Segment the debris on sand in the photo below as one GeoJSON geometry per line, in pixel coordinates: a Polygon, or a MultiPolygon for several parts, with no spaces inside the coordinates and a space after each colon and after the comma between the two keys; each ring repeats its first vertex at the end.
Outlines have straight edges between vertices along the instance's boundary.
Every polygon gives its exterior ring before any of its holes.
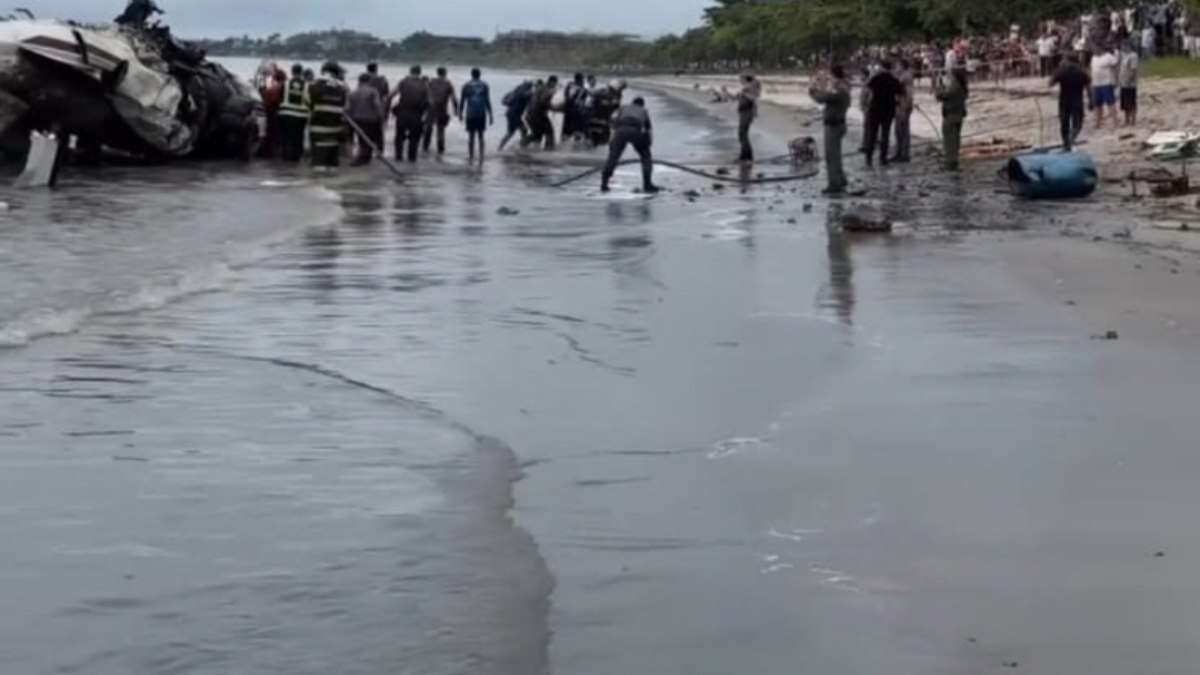
{"type": "Polygon", "coordinates": [[[812,203],[807,202],[802,205],[802,211],[805,213],[809,213],[812,211],[813,207],[812,203]]]}
{"type": "Polygon", "coordinates": [[[787,224],[791,224],[792,225],[797,224],[797,220],[794,218],[791,218],[787,219],[787,224]]]}
{"type": "Polygon", "coordinates": [[[689,190],[683,193],[684,197],[689,200],[695,200],[701,198],[701,194],[699,191],[692,189],[694,190],[689,190]]]}
{"type": "Polygon", "coordinates": [[[716,169],[716,174],[722,176],[728,176],[730,172],[728,168],[723,167],[716,169]]]}
{"type": "Polygon", "coordinates": [[[859,233],[890,233],[893,228],[893,223],[885,218],[879,218],[869,217],[856,213],[847,213],[839,216],[839,224],[843,231],[859,233]]]}
{"type": "Polygon", "coordinates": [[[1016,661],[1007,661],[1003,663],[1004,668],[1015,669],[1019,668],[1019,663],[1016,661]]]}
{"type": "Polygon", "coordinates": [[[712,189],[717,190],[724,190],[725,188],[724,184],[720,183],[715,183],[712,185],[712,189]]]}
{"type": "Polygon", "coordinates": [[[1165,551],[1159,551],[1154,554],[1155,559],[1156,558],[1164,558],[1165,556],[1165,551]]]}
{"type": "Polygon", "coordinates": [[[1119,335],[1117,331],[1113,330],[1109,330],[1104,333],[1105,334],[1095,335],[1091,338],[1094,340],[1115,341],[1119,339],[1119,335]]]}
{"type": "Polygon", "coordinates": [[[502,206],[496,211],[497,215],[504,216],[514,216],[519,215],[520,211],[506,206],[502,206]]]}

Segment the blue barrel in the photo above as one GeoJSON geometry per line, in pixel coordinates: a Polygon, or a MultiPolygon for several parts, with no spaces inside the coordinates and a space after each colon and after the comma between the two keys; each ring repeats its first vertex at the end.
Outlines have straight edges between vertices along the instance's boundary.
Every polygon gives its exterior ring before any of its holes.
{"type": "Polygon", "coordinates": [[[1094,192],[1098,183],[1098,174],[1093,159],[1087,153],[1073,152],[1069,153],[1042,153],[1018,155],[1008,161],[1007,172],[1010,187],[1014,193],[1027,199],[1065,199],[1086,197],[1094,192]]]}

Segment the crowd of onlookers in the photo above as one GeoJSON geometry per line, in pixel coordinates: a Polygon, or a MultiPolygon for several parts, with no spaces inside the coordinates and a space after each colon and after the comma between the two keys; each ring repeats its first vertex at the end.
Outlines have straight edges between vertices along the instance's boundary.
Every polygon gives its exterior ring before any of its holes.
{"type": "Polygon", "coordinates": [[[950,71],[957,65],[965,68],[971,80],[1002,83],[1009,77],[1051,76],[1069,54],[1079,54],[1083,65],[1088,67],[1093,54],[1106,53],[1120,46],[1131,45],[1143,60],[1166,55],[1183,55],[1200,59],[1200,13],[1177,0],[1163,2],[1144,2],[1124,10],[1087,14],[1070,21],[1047,21],[1027,30],[1014,24],[1007,35],[974,36],[924,43],[909,43],[860,49],[847,61],[852,72],[862,73],[885,59],[902,60],[910,65],[917,80],[950,71]]]}

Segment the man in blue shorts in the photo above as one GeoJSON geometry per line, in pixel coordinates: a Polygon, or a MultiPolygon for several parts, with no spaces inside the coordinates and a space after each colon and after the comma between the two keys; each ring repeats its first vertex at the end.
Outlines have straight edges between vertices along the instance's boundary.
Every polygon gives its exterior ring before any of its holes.
{"type": "Polygon", "coordinates": [[[471,80],[463,86],[461,93],[460,119],[465,118],[465,124],[469,139],[469,161],[473,163],[475,156],[476,139],[478,139],[480,164],[482,164],[485,154],[485,144],[484,135],[488,126],[494,123],[493,109],[490,99],[490,90],[488,84],[481,80],[481,71],[477,67],[471,71],[471,80]]]}
{"type": "Polygon", "coordinates": [[[1092,102],[1096,112],[1096,124],[1097,130],[1103,126],[1107,110],[1113,121],[1114,127],[1119,124],[1116,106],[1117,102],[1116,89],[1120,59],[1113,48],[1106,48],[1093,57],[1090,65],[1092,85],[1092,102]]]}

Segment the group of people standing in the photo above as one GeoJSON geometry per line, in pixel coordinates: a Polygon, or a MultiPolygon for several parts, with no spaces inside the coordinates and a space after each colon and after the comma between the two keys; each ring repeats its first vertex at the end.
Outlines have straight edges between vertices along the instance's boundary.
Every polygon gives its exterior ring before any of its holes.
{"type": "MultiPolygon", "coordinates": [[[[911,115],[915,108],[914,77],[907,61],[901,58],[898,73],[891,59],[884,59],[876,71],[867,77],[862,86],[860,103],[864,117],[862,151],[868,167],[873,166],[876,155],[882,165],[911,162],[911,115]],[[888,154],[894,126],[896,154],[888,154]]],[[[848,186],[843,163],[843,140],[847,133],[848,113],[852,103],[852,85],[843,66],[836,64],[815,79],[809,93],[813,100],[822,106],[827,185],[823,193],[829,195],[843,194],[848,186]]],[[[969,85],[965,67],[956,67],[945,77],[939,77],[935,83],[935,94],[942,107],[944,166],[947,171],[958,171],[963,123],[967,116],[969,85]]]]}
{"type": "Polygon", "coordinates": [[[270,158],[277,153],[284,161],[297,162],[303,158],[306,138],[310,147],[313,166],[335,168],[352,144],[358,145],[353,162],[357,165],[368,163],[376,153],[383,153],[385,130],[390,115],[396,118],[395,157],[415,162],[421,150],[430,154],[435,144],[438,156],[445,153],[445,132],[454,117],[463,122],[468,132],[470,157],[474,161],[477,146],[480,161],[485,153],[484,132],[494,122],[489,88],[478,69],[472,70],[471,79],[459,92],[448,79],[446,68],[439,68],[435,78],[424,77],[419,65],[393,89],[374,63],[369,63],[352,91],[345,81],[345,71],[337,62],[324,63],[319,78],[299,64],[293,66],[290,78],[276,70],[262,90],[268,121],[268,135],[261,154],[270,158]]]}
{"type": "MultiPolygon", "coordinates": [[[[423,75],[421,66],[414,66],[393,89],[374,63],[369,63],[352,90],[346,83],[344,68],[332,61],[323,65],[319,76],[295,64],[290,77],[275,68],[260,88],[268,116],[268,136],[261,155],[298,163],[303,156],[307,138],[314,166],[336,167],[351,145],[358,145],[353,162],[356,166],[369,162],[376,153],[383,154],[385,131],[390,117],[395,119],[394,153],[397,160],[417,161],[421,153],[443,155],[446,149],[446,129],[454,119],[461,121],[467,130],[469,159],[482,161],[486,151],[484,138],[487,128],[495,123],[490,88],[475,68],[470,79],[459,91],[448,78],[446,68],[438,68],[433,79],[423,75]]],[[[554,149],[560,141],[595,147],[610,144],[626,84],[621,80],[598,86],[596,78],[577,73],[561,92],[558,77],[524,81],[502,98],[508,128],[498,148],[502,149],[518,135],[521,146],[554,149]],[[562,133],[556,131],[551,115],[562,112],[562,133]]]]}

